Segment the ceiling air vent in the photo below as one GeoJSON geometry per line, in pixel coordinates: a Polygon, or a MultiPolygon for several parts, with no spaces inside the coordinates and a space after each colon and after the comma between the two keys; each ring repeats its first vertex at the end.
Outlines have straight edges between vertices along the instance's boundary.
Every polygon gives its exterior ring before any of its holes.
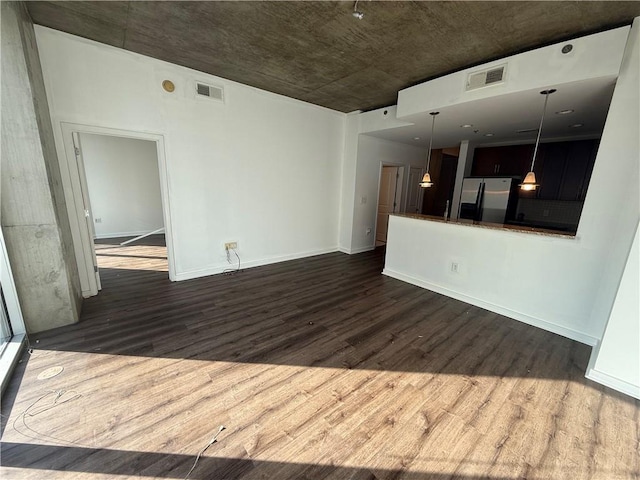
{"type": "Polygon", "coordinates": [[[196,92],[197,96],[202,97],[206,97],[215,100],[219,101],[223,101],[224,98],[223,93],[223,88],[205,84],[200,82],[196,82],[196,92]]]}
{"type": "Polygon", "coordinates": [[[506,64],[496,67],[478,72],[470,73],[467,78],[466,91],[472,90],[502,83],[505,81],[506,64]]]}

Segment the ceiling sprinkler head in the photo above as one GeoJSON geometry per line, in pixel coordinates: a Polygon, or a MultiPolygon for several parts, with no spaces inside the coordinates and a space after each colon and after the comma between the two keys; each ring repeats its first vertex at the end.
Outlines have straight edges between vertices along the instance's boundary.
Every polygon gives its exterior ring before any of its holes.
{"type": "Polygon", "coordinates": [[[359,11],[354,11],[352,14],[352,16],[360,20],[364,17],[364,13],[363,13],[359,11]]]}

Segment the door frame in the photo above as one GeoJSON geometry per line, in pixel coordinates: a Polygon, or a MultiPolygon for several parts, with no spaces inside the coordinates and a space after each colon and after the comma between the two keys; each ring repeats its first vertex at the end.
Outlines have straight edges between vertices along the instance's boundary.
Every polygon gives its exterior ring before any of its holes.
{"type": "Polygon", "coordinates": [[[381,185],[383,167],[397,167],[399,176],[398,180],[396,183],[396,190],[395,197],[400,196],[400,200],[397,204],[398,210],[394,209],[394,213],[403,212],[407,207],[402,203],[406,203],[406,198],[402,202],[402,196],[405,189],[405,184],[404,173],[406,165],[398,162],[385,161],[381,161],[379,166],[378,185],[376,196],[375,219],[375,226],[373,232],[373,244],[375,248],[378,225],[378,219],[379,197],[381,185]]]}
{"type": "Polygon", "coordinates": [[[20,356],[26,337],[26,328],[11,267],[2,229],[0,229],[0,283],[2,287],[2,292],[4,296],[4,305],[0,305],[3,310],[6,305],[6,311],[8,326],[11,330],[12,336],[8,341],[4,348],[0,353],[0,393],[3,393],[9,381],[11,373],[20,356]]]}
{"type": "Polygon", "coordinates": [[[63,155],[59,156],[63,183],[75,253],[81,284],[83,297],[96,296],[100,286],[98,281],[99,277],[94,274],[94,265],[97,265],[94,241],[86,217],[82,191],[88,192],[82,155],[76,156],[73,138],[75,134],[93,134],[151,141],[156,144],[164,225],[167,253],[169,280],[176,281],[172,221],[171,223],[170,193],[164,140],[164,136],[160,134],[117,129],[92,125],[86,125],[61,121],[60,125],[62,136],[62,143],[63,155]]]}

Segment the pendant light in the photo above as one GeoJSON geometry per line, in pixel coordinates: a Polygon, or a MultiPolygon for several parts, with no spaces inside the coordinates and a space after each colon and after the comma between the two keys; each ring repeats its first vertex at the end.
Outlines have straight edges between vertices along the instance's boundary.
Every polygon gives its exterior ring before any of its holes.
{"type": "Polygon", "coordinates": [[[353,13],[352,11],[352,16],[360,20],[362,20],[365,14],[357,9],[359,0],[356,0],[354,6],[353,13]]]}
{"type": "Polygon", "coordinates": [[[429,112],[432,117],[432,124],[430,140],[428,153],[427,158],[426,170],[421,182],[419,184],[420,187],[425,188],[431,187],[435,184],[431,180],[429,169],[433,140],[434,132],[435,118],[440,112],[434,111],[436,112],[429,112]]]}
{"type": "Polygon", "coordinates": [[[540,141],[542,128],[545,116],[549,95],[557,91],[556,89],[542,90],[539,94],[545,95],[545,100],[541,119],[533,154],[530,170],[526,175],[524,181],[519,185],[522,191],[532,191],[541,185],[537,183],[534,171],[534,166],[540,141]]]}

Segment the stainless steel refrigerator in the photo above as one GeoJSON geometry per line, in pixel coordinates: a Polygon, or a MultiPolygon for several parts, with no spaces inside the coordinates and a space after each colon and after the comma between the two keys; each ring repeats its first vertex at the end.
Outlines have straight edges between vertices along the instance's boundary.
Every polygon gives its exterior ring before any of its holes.
{"type": "Polygon", "coordinates": [[[515,207],[517,200],[516,179],[508,177],[476,178],[471,177],[463,179],[459,213],[459,221],[464,222],[483,222],[504,224],[508,216],[515,207]]]}

